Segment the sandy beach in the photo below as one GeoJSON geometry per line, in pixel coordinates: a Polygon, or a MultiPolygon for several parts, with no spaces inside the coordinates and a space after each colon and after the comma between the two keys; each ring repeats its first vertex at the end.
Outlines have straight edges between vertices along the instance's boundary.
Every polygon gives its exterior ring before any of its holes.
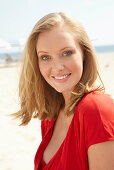
{"type": "Polygon", "coordinates": [[[22,127],[18,126],[20,122],[15,120],[12,120],[8,115],[17,111],[19,107],[18,104],[18,72],[17,67],[13,65],[9,67],[4,67],[0,68],[0,170],[30,170],[34,169],[34,156],[39,144],[41,140],[40,129],[40,121],[37,119],[33,119],[28,126],[24,127],[22,127]]]}
{"type": "MultiPolygon", "coordinates": [[[[34,156],[39,144],[41,140],[40,127],[40,121],[37,119],[33,119],[28,126],[23,127],[17,126],[19,125],[19,121],[13,120],[8,115],[15,112],[19,109],[19,104],[18,106],[19,101],[18,96],[18,79],[19,75],[18,70],[15,63],[8,65],[1,65],[0,68],[0,170],[33,170],[34,168],[34,156]]],[[[102,79],[106,88],[106,92],[111,94],[114,99],[114,80],[113,76],[114,72],[114,53],[106,53],[104,54],[98,54],[99,70],[102,79]]]]}

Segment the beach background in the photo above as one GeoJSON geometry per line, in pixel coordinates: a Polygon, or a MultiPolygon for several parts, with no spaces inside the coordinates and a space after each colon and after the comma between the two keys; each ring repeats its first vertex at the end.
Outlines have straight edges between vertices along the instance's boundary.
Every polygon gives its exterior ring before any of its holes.
{"type": "MultiPolygon", "coordinates": [[[[41,136],[40,121],[36,119],[31,120],[30,124],[26,126],[19,126],[20,121],[14,120],[10,117],[8,115],[15,112],[19,109],[18,87],[19,73],[19,71],[17,61],[18,57],[16,54],[15,57],[12,53],[8,55],[13,59],[9,61],[7,61],[5,57],[1,56],[0,71],[0,170],[30,170],[34,169],[34,157],[39,144],[41,140],[41,136]]],[[[99,65],[99,69],[101,77],[105,85],[107,93],[110,93],[114,99],[114,81],[113,77],[114,71],[114,53],[112,49],[109,53],[109,51],[106,52],[106,47],[103,53],[103,50],[97,52],[97,56],[99,65]]]]}

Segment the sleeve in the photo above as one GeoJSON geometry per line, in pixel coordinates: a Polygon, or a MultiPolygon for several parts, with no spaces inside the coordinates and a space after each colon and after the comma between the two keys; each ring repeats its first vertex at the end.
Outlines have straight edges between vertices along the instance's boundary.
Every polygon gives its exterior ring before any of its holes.
{"type": "Polygon", "coordinates": [[[86,148],[88,151],[88,147],[91,145],[108,141],[113,140],[114,140],[114,104],[110,97],[107,95],[96,94],[98,95],[90,94],[92,95],[88,95],[87,99],[84,104],[84,101],[83,104],[83,120],[84,132],[86,148]]]}
{"type": "Polygon", "coordinates": [[[47,135],[50,130],[51,129],[52,129],[54,123],[54,119],[50,120],[52,121],[46,120],[41,120],[41,133],[42,139],[47,135]]]}

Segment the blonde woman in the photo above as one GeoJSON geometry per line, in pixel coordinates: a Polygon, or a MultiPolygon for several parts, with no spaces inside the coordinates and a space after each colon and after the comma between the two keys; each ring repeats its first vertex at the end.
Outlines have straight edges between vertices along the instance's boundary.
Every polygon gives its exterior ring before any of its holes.
{"type": "Polygon", "coordinates": [[[34,161],[34,170],[42,170],[40,169],[48,170],[114,170],[114,105],[112,100],[108,95],[104,94],[103,88],[97,86],[96,81],[99,76],[96,61],[96,55],[86,32],[81,24],[63,13],[52,13],[45,16],[37,22],[28,39],[24,52],[24,60],[23,67],[20,79],[19,89],[19,93],[21,105],[21,108],[19,112],[14,115],[22,120],[22,125],[28,124],[32,117],[39,118],[41,121],[42,141],[36,153],[34,161]]]}

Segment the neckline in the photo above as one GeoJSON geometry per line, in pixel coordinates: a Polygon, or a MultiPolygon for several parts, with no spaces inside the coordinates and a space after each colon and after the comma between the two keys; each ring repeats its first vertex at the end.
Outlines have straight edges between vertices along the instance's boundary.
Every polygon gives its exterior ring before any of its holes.
{"type": "MultiPolygon", "coordinates": [[[[42,154],[42,159],[45,164],[45,167],[47,167],[54,159],[63,146],[66,140],[70,130],[73,123],[74,118],[76,113],[76,109],[75,112],[73,116],[70,124],[68,128],[68,130],[64,139],[56,153],[55,153],[48,163],[47,163],[43,160],[43,156],[42,154]]],[[[48,145],[53,133],[55,122],[57,120],[54,120],[52,126],[51,125],[52,131],[52,133],[47,145],[46,145],[45,149],[43,150],[45,150],[47,146],[48,145]]],[[[43,151],[43,153],[44,153],[44,152],[43,151]]]]}
{"type": "MultiPolygon", "coordinates": [[[[42,161],[44,161],[45,165],[45,167],[49,166],[51,163],[55,158],[58,153],[65,142],[66,140],[72,125],[74,120],[74,118],[77,112],[78,107],[80,103],[80,101],[76,107],[75,111],[70,124],[65,138],[64,139],[56,153],[54,155],[47,164],[46,164],[44,160],[42,161]]],[[[54,118],[50,127],[50,130],[49,130],[51,134],[50,137],[48,136],[46,137],[49,137],[48,141],[49,140],[43,151],[44,154],[44,151],[49,143],[50,140],[52,136],[54,128],[55,122],[56,121],[54,118]]],[[[91,93],[91,94],[95,92],[93,91],[89,93],[88,93],[84,96],[83,97],[81,101],[83,101],[86,96],[91,93]]],[[[42,154],[42,158],[43,160],[43,155],[42,154]]]]}

